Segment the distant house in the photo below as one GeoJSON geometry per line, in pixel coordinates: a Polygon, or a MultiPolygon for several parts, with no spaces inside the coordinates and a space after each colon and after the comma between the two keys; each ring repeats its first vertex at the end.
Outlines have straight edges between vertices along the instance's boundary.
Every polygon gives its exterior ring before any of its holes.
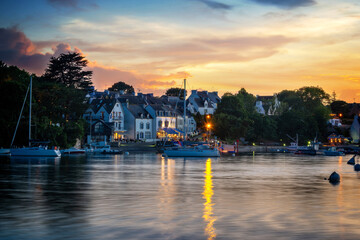
{"type": "Polygon", "coordinates": [[[258,113],[265,115],[275,115],[277,110],[278,109],[280,105],[280,101],[278,99],[276,94],[272,95],[274,96],[256,96],[256,101],[255,108],[258,113]]]}
{"type": "Polygon", "coordinates": [[[214,114],[215,110],[217,109],[217,104],[221,102],[221,100],[219,96],[218,97],[218,92],[214,92],[202,91],[192,90],[190,95],[187,100],[187,107],[189,111],[193,114],[199,113],[202,115],[210,114],[214,114]]]}
{"type": "Polygon", "coordinates": [[[333,133],[333,135],[332,133],[329,137],[328,135],[328,142],[332,145],[340,145],[349,140],[346,139],[348,138],[346,138],[342,135],[337,135],[333,133]]]}
{"type": "Polygon", "coordinates": [[[341,121],[341,119],[334,117],[336,118],[329,119],[329,123],[334,127],[338,127],[342,126],[341,121]]]}

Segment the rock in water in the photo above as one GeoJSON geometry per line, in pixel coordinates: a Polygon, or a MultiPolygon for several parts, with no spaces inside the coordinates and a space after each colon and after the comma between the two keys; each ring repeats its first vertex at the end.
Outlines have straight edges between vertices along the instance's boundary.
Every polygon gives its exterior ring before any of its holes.
{"type": "Polygon", "coordinates": [[[334,184],[335,183],[339,183],[340,181],[340,175],[334,171],[329,177],[329,182],[334,184]]]}
{"type": "Polygon", "coordinates": [[[356,171],[360,171],[360,164],[355,164],[354,167],[355,172],[356,171]]]}
{"type": "Polygon", "coordinates": [[[346,163],[350,165],[355,165],[355,156],[357,155],[355,155],[346,163]]]}

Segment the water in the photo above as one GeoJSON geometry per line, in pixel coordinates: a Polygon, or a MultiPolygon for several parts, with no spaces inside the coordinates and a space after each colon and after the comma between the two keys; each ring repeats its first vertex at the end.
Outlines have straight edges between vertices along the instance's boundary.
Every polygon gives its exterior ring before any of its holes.
{"type": "Polygon", "coordinates": [[[132,154],[116,156],[103,156],[87,158],[37,159],[1,159],[0,170],[0,239],[143,239],[360,239],[359,217],[360,177],[346,161],[352,157],[296,156],[288,154],[229,157],[214,159],[165,159],[155,154],[132,154]],[[341,174],[341,184],[334,186],[324,180],[335,170],[341,174]]]}

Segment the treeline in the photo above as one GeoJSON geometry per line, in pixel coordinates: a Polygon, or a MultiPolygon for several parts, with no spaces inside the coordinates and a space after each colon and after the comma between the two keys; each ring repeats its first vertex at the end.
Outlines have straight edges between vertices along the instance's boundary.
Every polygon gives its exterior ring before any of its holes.
{"type": "MultiPolygon", "coordinates": [[[[32,108],[32,140],[50,141],[50,145],[66,148],[72,146],[76,143],[76,139],[82,139],[84,132],[86,122],[82,119],[82,115],[87,108],[85,97],[92,84],[91,80],[92,72],[83,70],[87,65],[87,60],[78,53],[67,52],[62,54],[58,57],[52,57],[45,72],[42,76],[38,76],[32,75],[33,81],[32,108]]],[[[21,70],[15,66],[9,66],[0,61],[0,146],[9,147],[26,93],[30,80],[30,75],[27,71],[21,70]]],[[[27,100],[13,146],[28,146],[28,135],[29,101],[27,100]]]]}
{"type": "MultiPolygon", "coordinates": [[[[223,97],[214,116],[214,134],[223,140],[227,140],[232,141],[236,139],[244,139],[250,142],[279,142],[288,143],[292,140],[288,136],[294,137],[298,134],[300,142],[304,144],[308,141],[316,138],[321,141],[325,141],[327,137],[327,133],[330,110],[330,96],[322,89],[318,87],[304,87],[297,90],[284,90],[276,95],[280,103],[272,115],[265,115],[258,113],[255,109],[256,97],[249,93],[245,89],[241,89],[237,94],[226,93],[223,97]]],[[[274,106],[275,102],[269,103],[269,105],[274,106]]]]}

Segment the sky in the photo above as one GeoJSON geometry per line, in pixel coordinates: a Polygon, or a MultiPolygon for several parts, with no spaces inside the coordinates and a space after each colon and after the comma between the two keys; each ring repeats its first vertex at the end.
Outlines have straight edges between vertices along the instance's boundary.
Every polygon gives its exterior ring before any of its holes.
{"type": "Polygon", "coordinates": [[[337,99],[353,102],[360,102],[360,2],[356,0],[165,0],[120,0],[116,1],[96,0],[0,0],[0,59],[9,65],[15,65],[37,75],[43,74],[51,57],[70,51],[81,52],[89,62],[88,68],[93,71],[93,82],[97,90],[104,90],[116,82],[122,81],[133,86],[136,92],[162,94],[171,87],[182,87],[183,78],[187,78],[187,89],[218,91],[220,96],[226,92],[235,93],[242,88],[255,95],[272,95],[285,89],[292,90],[307,86],[319,86],[329,94],[336,93],[337,99]]]}

